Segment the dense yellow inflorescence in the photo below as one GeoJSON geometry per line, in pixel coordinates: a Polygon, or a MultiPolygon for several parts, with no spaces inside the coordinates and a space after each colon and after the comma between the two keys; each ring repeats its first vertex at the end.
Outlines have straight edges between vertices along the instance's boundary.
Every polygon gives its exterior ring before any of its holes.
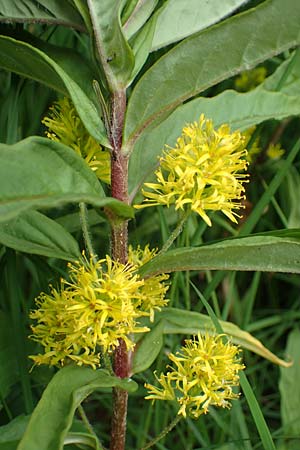
{"type": "Polygon", "coordinates": [[[207,213],[209,211],[220,211],[232,221],[237,222],[236,217],[240,217],[236,211],[244,207],[241,201],[245,199],[243,183],[247,181],[247,174],[241,173],[247,169],[246,153],[243,136],[239,131],[230,132],[229,126],[224,124],[215,130],[212,122],[201,115],[199,122],[195,122],[184,127],[181,135],[177,140],[175,148],[168,148],[160,159],[160,166],[155,173],[157,179],[156,183],[145,183],[146,188],[151,189],[142,191],[145,198],[144,203],[134,206],[138,208],[143,208],[148,206],[161,205],[169,206],[174,204],[176,210],[189,210],[198,213],[206,223],[211,227],[211,220],[207,213]]]}
{"type": "Polygon", "coordinates": [[[134,347],[134,334],[146,332],[150,329],[139,324],[139,318],[146,316],[153,320],[154,312],[167,304],[165,297],[168,287],[164,282],[169,276],[163,274],[144,280],[135,273],[140,264],[149,257],[153,256],[155,252],[149,250],[148,246],[144,249],[130,250],[131,262],[125,265],[113,260],[108,256],[104,259],[95,262],[84,258],[80,262],[69,264],[69,281],[62,279],[58,290],[52,287],[49,294],[43,293],[39,296],[36,302],[38,308],[29,315],[36,323],[32,327],[32,339],[40,343],[44,348],[44,353],[31,357],[36,364],[44,364],[62,366],[72,361],[79,365],[89,365],[94,368],[100,365],[100,352],[104,353],[111,352],[119,345],[119,339],[124,339],[128,351],[134,347]]]}
{"type": "Polygon", "coordinates": [[[165,374],[161,374],[159,377],[155,374],[159,387],[154,386],[150,384],[144,384],[149,392],[145,399],[176,401],[179,405],[178,415],[187,416],[197,419],[200,415],[208,413],[210,406],[216,406],[224,408],[231,408],[230,400],[235,399],[240,396],[233,391],[233,387],[239,385],[239,378],[238,371],[245,369],[239,356],[240,349],[228,341],[223,343],[224,335],[218,335],[216,336],[207,334],[203,335],[199,333],[197,338],[189,339],[185,341],[185,345],[175,354],[170,353],[168,356],[174,367],[168,366],[169,371],[165,374]]]}

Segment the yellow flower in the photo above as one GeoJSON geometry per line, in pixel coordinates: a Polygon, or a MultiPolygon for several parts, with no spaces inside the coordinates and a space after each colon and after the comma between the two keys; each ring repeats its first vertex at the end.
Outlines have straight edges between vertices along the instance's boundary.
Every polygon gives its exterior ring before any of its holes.
{"type": "Polygon", "coordinates": [[[239,131],[231,132],[229,126],[224,124],[217,131],[213,127],[212,121],[204,118],[201,114],[199,122],[192,123],[183,128],[182,136],[178,138],[175,148],[169,148],[160,160],[160,166],[156,173],[157,183],[144,183],[151,191],[142,191],[145,197],[145,204],[135,205],[136,208],[143,208],[147,206],[164,205],[168,207],[174,203],[176,210],[188,209],[199,214],[210,227],[212,222],[205,211],[220,211],[236,224],[236,217],[241,217],[233,210],[244,208],[241,202],[245,197],[243,184],[248,175],[239,173],[247,169],[247,162],[245,158],[247,153],[244,147],[244,138],[239,131]]]}
{"type": "MultiPolygon", "coordinates": [[[[150,317],[150,321],[153,323],[155,310],[161,310],[161,308],[167,305],[168,301],[165,297],[165,295],[168,289],[168,285],[163,284],[169,278],[169,274],[158,274],[158,275],[148,278],[144,280],[144,284],[140,290],[143,295],[142,304],[142,309],[148,313],[150,317]]],[[[136,270],[155,256],[157,252],[157,249],[150,250],[148,245],[143,249],[139,246],[135,250],[129,245],[128,262],[134,266],[136,270]]]]}
{"type": "Polygon", "coordinates": [[[279,143],[275,144],[270,144],[266,152],[267,155],[269,159],[279,159],[285,152],[285,150],[281,148],[281,144],[279,143]]]}
{"type": "Polygon", "coordinates": [[[143,281],[135,272],[141,261],[154,253],[148,247],[143,251],[139,248],[136,254],[131,250],[135,263],[122,264],[112,260],[109,256],[97,262],[85,258],[81,261],[74,264],[69,263],[69,281],[62,279],[58,290],[51,288],[50,294],[42,293],[36,301],[38,308],[29,315],[38,323],[32,326],[32,339],[38,342],[44,347],[45,353],[31,357],[36,364],[44,364],[62,366],[72,361],[79,365],[85,364],[95,368],[100,365],[100,351],[104,353],[113,351],[119,344],[119,340],[124,339],[128,351],[134,347],[134,334],[146,332],[150,329],[140,325],[138,320],[143,316],[148,316],[153,319],[155,309],[159,309],[167,303],[164,296],[168,288],[161,282],[169,277],[163,274],[143,281]]]}
{"type": "Polygon", "coordinates": [[[235,89],[241,92],[246,92],[251,90],[255,88],[262,83],[265,79],[267,75],[267,71],[265,67],[261,66],[248,71],[243,72],[236,78],[235,83],[235,89]]]}
{"type": "Polygon", "coordinates": [[[90,136],[83,124],[71,100],[67,96],[57,101],[50,109],[49,117],[45,117],[41,122],[49,129],[46,134],[48,138],[66,145],[73,149],[77,153],[82,156],[90,167],[96,173],[97,177],[106,183],[110,184],[110,154],[108,150],[103,150],[98,142],[94,138],[90,136]]]}
{"type": "Polygon", "coordinates": [[[210,406],[218,406],[224,408],[231,408],[230,400],[238,398],[238,394],[234,393],[232,388],[239,385],[239,378],[238,371],[245,369],[239,357],[240,349],[228,341],[223,343],[223,335],[213,336],[207,334],[202,337],[199,332],[198,338],[189,339],[185,341],[185,346],[180,349],[175,355],[171,353],[168,358],[175,364],[175,367],[168,366],[169,370],[166,375],[162,374],[159,377],[155,374],[156,379],[161,386],[157,387],[150,384],[144,384],[149,391],[149,395],[144,398],[155,400],[176,400],[179,405],[178,415],[186,416],[188,415],[196,419],[201,415],[208,413],[210,406]]]}

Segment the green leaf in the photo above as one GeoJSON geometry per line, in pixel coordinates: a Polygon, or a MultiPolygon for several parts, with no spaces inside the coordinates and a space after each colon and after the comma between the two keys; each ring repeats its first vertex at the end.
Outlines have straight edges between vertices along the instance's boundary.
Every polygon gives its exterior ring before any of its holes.
{"type": "Polygon", "coordinates": [[[187,37],[214,24],[230,14],[242,5],[248,0],[224,0],[221,2],[218,0],[190,0],[187,2],[175,0],[168,0],[163,8],[159,11],[155,33],[152,46],[152,50],[158,49],[187,37]]]}
{"type": "Polygon", "coordinates": [[[146,61],[150,52],[153,35],[155,27],[155,16],[154,20],[150,20],[135,37],[132,42],[132,46],[135,58],[135,62],[133,70],[131,74],[131,80],[134,80],[146,61]]]}
{"type": "MultiPolygon", "coordinates": [[[[123,30],[125,37],[129,40],[134,34],[138,32],[148,19],[154,10],[159,0],[138,0],[136,5],[134,9],[126,21],[123,26],[123,30]]],[[[150,46],[151,49],[151,43],[150,46]]]]}
{"type": "Polygon", "coordinates": [[[142,339],[138,342],[134,351],[132,369],[132,373],[135,374],[143,371],[150,367],[155,360],[159,353],[162,347],[163,343],[163,335],[164,325],[163,321],[159,321],[155,327],[149,332],[145,333],[142,339]]]}
{"type": "Polygon", "coordinates": [[[77,444],[79,445],[79,449],[81,445],[87,446],[96,450],[102,450],[99,446],[95,436],[92,435],[87,433],[75,432],[69,432],[64,440],[64,445],[77,444]]]}
{"type": "Polygon", "coordinates": [[[93,26],[95,43],[100,61],[101,61],[111,91],[116,91],[125,87],[130,78],[134,63],[134,59],[132,51],[123,34],[120,22],[120,14],[121,0],[87,0],[87,2],[93,26]]]}
{"type": "MultiPolygon", "coordinates": [[[[183,310],[176,308],[164,308],[160,313],[156,313],[156,320],[161,320],[163,324],[163,334],[192,334],[196,335],[199,331],[204,333],[210,330],[215,330],[214,324],[211,318],[207,315],[196,312],[183,310]]],[[[229,336],[231,336],[234,343],[239,345],[243,348],[253,352],[272,362],[273,363],[283,367],[290,367],[291,363],[283,360],[279,358],[265,347],[261,342],[249,333],[241,329],[236,325],[230,322],[219,320],[219,322],[224,332],[229,336]]]]}
{"type": "Polygon", "coordinates": [[[104,370],[94,370],[86,367],[68,366],[58,371],[48,385],[32,415],[30,421],[23,438],[17,450],[62,450],[64,441],[71,424],[76,409],[84,399],[94,391],[103,388],[118,387],[133,392],[137,387],[136,383],[131,380],[117,378],[110,375],[104,370]]]}
{"type": "Polygon", "coordinates": [[[113,198],[105,197],[98,179],[82,158],[69,148],[63,145],[45,138],[37,137],[31,137],[12,145],[0,144],[0,222],[5,222],[16,216],[25,210],[32,209],[56,207],[69,202],[81,202],[90,203],[98,207],[109,207],[118,215],[124,217],[133,217],[133,209],[127,205],[113,198]]]}
{"type": "MultiPolygon", "coordinates": [[[[9,392],[12,386],[17,382],[19,377],[18,370],[17,361],[15,357],[15,351],[13,343],[13,339],[12,324],[10,318],[7,314],[0,310],[0,402],[1,404],[1,399],[5,399],[9,392]]],[[[1,442],[1,434],[0,432],[0,444],[1,442]]]]}
{"type": "Polygon", "coordinates": [[[28,33],[21,33],[22,40],[17,40],[8,36],[0,36],[0,67],[5,69],[36,80],[64,94],[70,95],[75,106],[86,128],[95,139],[105,146],[110,146],[106,133],[104,125],[99,116],[96,106],[96,98],[92,86],[92,82],[95,77],[87,61],[75,51],[68,49],[48,44],[32,36],[28,33]],[[30,42],[23,41],[25,39],[30,42]]]}
{"type": "Polygon", "coordinates": [[[19,442],[23,435],[25,431],[29,421],[29,416],[20,415],[22,416],[18,416],[6,425],[0,427],[0,450],[16,450],[19,442]]]}
{"type": "Polygon", "coordinates": [[[237,15],[205,31],[195,35],[185,40],[159,59],[145,74],[136,85],[129,101],[126,118],[124,139],[125,143],[124,151],[129,153],[132,149],[135,141],[147,127],[156,125],[169,115],[174,109],[187,100],[219,82],[244,70],[252,67],[276,54],[300,43],[300,32],[299,28],[300,12],[300,3],[296,0],[269,0],[243,14],[237,15]],[[178,75],[184,72],[184,76],[178,75]]]}
{"type": "Polygon", "coordinates": [[[284,200],[284,202],[289,204],[288,227],[293,228],[300,227],[300,212],[299,195],[297,195],[300,191],[300,175],[296,167],[292,167],[286,179],[287,189],[287,196],[284,200]]]}
{"type": "Polygon", "coordinates": [[[281,411],[282,423],[284,430],[284,434],[287,439],[285,449],[288,450],[297,450],[299,447],[300,425],[300,410],[299,412],[300,394],[299,380],[300,374],[300,329],[295,329],[289,333],[286,351],[286,355],[293,361],[293,365],[289,369],[283,368],[280,369],[281,374],[279,386],[281,397],[281,411]],[[291,438],[289,442],[288,438],[291,438]]]}
{"type": "Polygon", "coordinates": [[[300,229],[294,230],[285,230],[277,232],[265,233],[238,238],[234,238],[220,241],[215,243],[202,245],[198,247],[193,247],[179,248],[167,252],[158,256],[147,263],[140,268],[139,272],[142,277],[148,276],[153,276],[159,273],[188,270],[222,270],[255,271],[283,272],[300,273],[300,229]]]}
{"type": "Polygon", "coordinates": [[[19,251],[36,254],[68,260],[77,260],[80,256],[80,250],[76,240],[60,225],[55,221],[36,211],[26,211],[11,220],[7,222],[0,223],[0,242],[5,245],[19,251]]]}
{"type": "Polygon", "coordinates": [[[11,0],[9,1],[2,1],[0,4],[0,22],[38,22],[50,24],[61,25],[78,29],[80,31],[86,31],[81,18],[81,17],[71,3],[67,2],[61,2],[61,0],[40,0],[36,1],[30,0],[11,0]]]}

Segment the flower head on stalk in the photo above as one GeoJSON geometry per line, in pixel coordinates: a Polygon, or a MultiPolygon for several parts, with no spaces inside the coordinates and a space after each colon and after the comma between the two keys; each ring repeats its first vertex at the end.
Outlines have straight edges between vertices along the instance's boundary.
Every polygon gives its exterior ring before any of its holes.
{"type": "Polygon", "coordinates": [[[237,222],[236,217],[241,217],[234,211],[243,208],[241,201],[245,198],[243,185],[248,175],[241,172],[247,169],[246,152],[244,144],[244,138],[239,131],[230,132],[229,126],[224,124],[217,130],[214,129],[212,121],[201,115],[199,122],[195,122],[184,127],[181,135],[177,140],[175,148],[168,148],[160,160],[160,166],[156,173],[157,183],[144,183],[150,191],[142,190],[145,197],[144,204],[134,206],[138,208],[143,208],[148,206],[161,205],[169,206],[174,204],[176,210],[189,210],[198,213],[207,224],[211,227],[211,221],[206,211],[220,211],[232,221],[237,222]]]}
{"type": "Polygon", "coordinates": [[[31,357],[36,364],[44,364],[62,366],[72,361],[79,365],[89,365],[94,368],[100,365],[100,353],[111,353],[119,344],[119,340],[123,339],[128,350],[134,347],[134,334],[146,332],[150,329],[140,325],[139,320],[143,315],[153,317],[155,309],[159,309],[167,303],[164,298],[167,288],[162,282],[168,276],[153,277],[153,288],[151,288],[151,278],[145,281],[135,273],[137,266],[130,263],[122,264],[107,257],[97,262],[84,258],[79,262],[69,264],[69,280],[61,280],[59,289],[50,288],[50,294],[42,293],[37,300],[37,309],[31,313],[30,317],[35,320],[36,324],[32,326],[32,339],[40,343],[44,348],[45,353],[31,357]]]}
{"type": "Polygon", "coordinates": [[[175,354],[169,354],[169,359],[174,363],[175,367],[168,366],[169,371],[165,374],[161,374],[159,377],[155,374],[156,379],[160,386],[158,387],[148,384],[145,385],[149,392],[145,399],[160,400],[169,400],[178,402],[179,406],[178,415],[185,417],[188,415],[196,419],[201,415],[208,413],[210,406],[218,406],[224,408],[231,408],[230,400],[238,398],[240,396],[233,392],[233,387],[239,385],[239,377],[238,372],[244,368],[239,356],[240,349],[228,341],[224,344],[222,335],[215,336],[207,334],[202,336],[199,332],[198,338],[189,339],[185,341],[185,345],[175,354]]]}
{"type": "Polygon", "coordinates": [[[48,130],[46,134],[48,138],[66,145],[73,149],[76,153],[83,157],[90,167],[96,173],[97,177],[106,183],[110,184],[110,153],[106,150],[102,149],[99,143],[89,134],[79,116],[70,98],[65,97],[55,102],[50,109],[48,116],[43,118],[42,123],[46,126],[48,130]]]}

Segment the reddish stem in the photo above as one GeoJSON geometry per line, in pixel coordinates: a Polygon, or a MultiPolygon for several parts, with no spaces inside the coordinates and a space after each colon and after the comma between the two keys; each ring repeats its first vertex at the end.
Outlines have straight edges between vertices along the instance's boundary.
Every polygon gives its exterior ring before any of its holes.
{"type": "MultiPolygon", "coordinates": [[[[126,96],[125,89],[113,94],[111,105],[112,106],[111,125],[110,135],[112,148],[111,165],[111,196],[128,204],[128,158],[122,154],[122,138],[126,105],[126,96]]],[[[125,450],[127,406],[128,396],[127,391],[117,388],[113,388],[113,406],[110,450],[125,450]]],[[[124,264],[127,264],[128,232],[127,221],[123,221],[115,217],[110,213],[110,217],[112,228],[111,242],[112,246],[112,258],[124,264]]],[[[128,354],[124,340],[119,340],[119,346],[116,348],[114,358],[114,371],[116,375],[121,378],[126,378],[129,374],[128,354]]]]}

